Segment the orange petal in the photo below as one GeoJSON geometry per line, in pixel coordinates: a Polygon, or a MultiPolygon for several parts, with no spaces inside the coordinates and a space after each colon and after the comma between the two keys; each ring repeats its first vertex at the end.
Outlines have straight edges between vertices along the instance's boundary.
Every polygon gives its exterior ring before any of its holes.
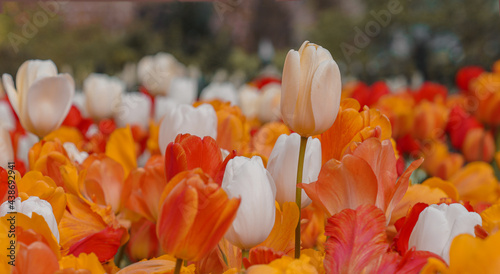
{"type": "Polygon", "coordinates": [[[325,269],[328,273],[362,273],[362,271],[371,261],[376,259],[386,252],[389,246],[386,241],[384,213],[378,208],[372,205],[363,205],[354,210],[350,209],[346,209],[328,219],[328,223],[325,229],[325,234],[331,237],[327,240],[326,247],[326,253],[324,265],[325,269]]]}
{"type": "Polygon", "coordinates": [[[137,167],[136,154],[136,147],[129,125],[125,128],[120,128],[113,131],[110,136],[108,141],[106,145],[106,155],[117,162],[121,165],[127,178],[129,172],[137,167]]]}
{"type": "Polygon", "coordinates": [[[343,157],[342,162],[333,159],[326,163],[321,170],[317,182],[306,184],[301,184],[300,187],[304,189],[310,199],[322,207],[329,216],[336,214],[346,208],[354,209],[363,204],[375,204],[377,199],[377,179],[369,164],[361,158],[348,154],[343,157]]]}
{"type": "Polygon", "coordinates": [[[83,270],[89,270],[90,273],[95,274],[104,274],[105,270],[104,269],[99,261],[98,257],[93,253],[80,253],[77,258],[73,255],[69,255],[62,258],[59,263],[61,270],[73,270],[79,273],[83,270]]]}
{"type": "Polygon", "coordinates": [[[57,256],[55,255],[47,245],[42,242],[38,241],[33,243],[29,245],[22,243],[19,244],[19,249],[16,257],[15,264],[16,266],[12,269],[12,273],[17,274],[29,273],[32,274],[39,274],[52,273],[59,269],[59,265],[57,256]]]}
{"type": "Polygon", "coordinates": [[[276,207],[275,222],[274,226],[266,240],[257,246],[270,248],[276,251],[281,251],[287,253],[293,249],[294,249],[295,229],[299,219],[299,212],[298,208],[296,204],[292,202],[288,202],[283,204],[283,210],[281,210],[278,203],[276,203],[276,207]]]}

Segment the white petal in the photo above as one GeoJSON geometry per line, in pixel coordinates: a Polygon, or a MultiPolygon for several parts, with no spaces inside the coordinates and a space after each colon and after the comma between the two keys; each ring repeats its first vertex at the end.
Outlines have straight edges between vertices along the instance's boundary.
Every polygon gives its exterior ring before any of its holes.
{"type": "Polygon", "coordinates": [[[2,77],[2,81],[8,97],[15,112],[19,115],[19,95],[16,89],[15,90],[13,79],[11,75],[7,74],[3,74],[2,77]]]}
{"type": "Polygon", "coordinates": [[[300,60],[299,53],[293,50],[290,50],[287,55],[284,65],[283,71],[281,93],[281,99],[280,104],[282,117],[284,121],[288,126],[293,125],[295,117],[296,107],[297,102],[299,95],[300,76],[301,70],[300,60]]]}
{"type": "Polygon", "coordinates": [[[327,130],[334,122],[337,116],[339,108],[341,96],[341,80],[339,68],[333,60],[329,60],[320,64],[314,75],[311,87],[311,103],[313,107],[315,126],[315,134],[319,134],[327,130]]]}
{"type": "Polygon", "coordinates": [[[74,83],[69,81],[67,77],[62,75],[52,77],[46,77],[35,82],[29,89],[27,95],[26,110],[28,115],[27,124],[22,126],[28,126],[28,130],[41,137],[46,135],[58,128],[66,116],[71,106],[73,94],[74,94],[74,83]]]}

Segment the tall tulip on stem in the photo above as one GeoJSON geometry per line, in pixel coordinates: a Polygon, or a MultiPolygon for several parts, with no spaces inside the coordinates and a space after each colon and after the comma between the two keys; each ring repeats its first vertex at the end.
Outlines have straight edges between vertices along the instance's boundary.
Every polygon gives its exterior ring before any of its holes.
{"type": "MultiPolygon", "coordinates": [[[[332,57],[329,51],[318,45],[305,41],[298,51],[290,50],[287,55],[283,70],[281,100],[281,111],[283,120],[289,128],[301,135],[301,140],[297,173],[297,183],[301,183],[305,151],[307,141],[307,137],[320,134],[329,129],[333,124],[335,120],[339,109],[341,93],[341,81],[340,72],[338,66],[332,57]]],[[[300,217],[296,228],[295,247],[295,257],[300,258],[300,217]]],[[[301,189],[296,188],[296,202],[299,208],[301,208],[301,189]]]]}

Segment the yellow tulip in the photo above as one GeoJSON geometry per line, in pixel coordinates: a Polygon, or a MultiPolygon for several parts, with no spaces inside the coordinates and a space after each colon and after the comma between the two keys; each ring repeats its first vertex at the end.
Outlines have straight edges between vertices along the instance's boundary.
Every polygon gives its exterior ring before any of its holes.
{"type": "Polygon", "coordinates": [[[336,118],[339,108],[341,96],[341,78],[338,66],[332,57],[329,51],[318,45],[305,41],[302,45],[299,51],[291,50],[288,53],[284,65],[282,81],[281,104],[281,111],[284,122],[294,131],[305,137],[321,134],[332,126],[336,118]]]}

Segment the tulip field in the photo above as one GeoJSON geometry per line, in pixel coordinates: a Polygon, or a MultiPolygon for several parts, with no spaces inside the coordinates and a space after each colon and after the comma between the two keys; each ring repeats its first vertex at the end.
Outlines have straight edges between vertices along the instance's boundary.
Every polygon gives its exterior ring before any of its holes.
{"type": "Polygon", "coordinates": [[[289,49],[279,74],[264,72],[239,87],[227,81],[213,81],[200,90],[198,78],[172,54],[162,52],[144,57],[137,64],[138,90],[130,90],[122,78],[92,72],[78,85],[71,73],[63,72],[52,60],[25,60],[14,75],[1,72],[0,100],[0,273],[228,273],[500,273],[500,60],[491,67],[459,66],[451,87],[427,80],[415,87],[390,85],[382,79],[370,84],[344,77],[329,49],[306,40],[298,49],[289,49]]]}

